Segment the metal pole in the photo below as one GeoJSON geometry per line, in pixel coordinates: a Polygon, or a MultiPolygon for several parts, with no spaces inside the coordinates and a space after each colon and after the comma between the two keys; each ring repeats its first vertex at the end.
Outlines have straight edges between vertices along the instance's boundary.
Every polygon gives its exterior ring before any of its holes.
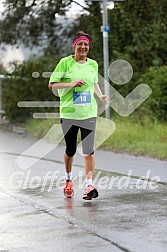
{"type": "MultiPolygon", "coordinates": [[[[108,83],[109,83],[108,71],[109,63],[109,55],[108,38],[108,31],[109,33],[108,26],[109,28],[108,23],[107,6],[107,0],[102,0],[103,6],[103,51],[104,69],[104,87],[105,93],[109,98],[110,96],[110,92],[108,83]]],[[[110,107],[109,105],[108,109],[106,105],[105,116],[108,119],[110,119],[110,107]]]]}

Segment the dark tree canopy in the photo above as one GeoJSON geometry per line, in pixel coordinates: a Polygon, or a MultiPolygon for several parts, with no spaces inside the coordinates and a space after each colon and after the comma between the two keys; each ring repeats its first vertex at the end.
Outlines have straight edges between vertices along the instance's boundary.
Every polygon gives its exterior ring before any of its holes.
{"type": "MultiPolygon", "coordinates": [[[[81,0],[4,0],[4,5],[5,9],[0,20],[0,45],[5,44],[15,45],[23,44],[27,46],[40,46],[43,51],[44,56],[46,57],[44,61],[38,57],[37,61],[32,62],[27,66],[25,62],[20,68],[19,76],[23,71],[23,69],[27,69],[27,73],[32,72],[31,65],[37,70],[43,69],[39,63],[40,61],[45,71],[52,71],[61,56],[64,54],[72,53],[71,40],[74,35],[77,31],[82,30],[90,34],[93,41],[89,56],[99,62],[99,71],[103,76],[103,48],[102,33],[100,29],[102,22],[102,7],[100,1],[84,0],[83,11],[80,11],[71,24],[69,18],[66,14],[72,3],[76,2],[77,5],[82,5],[81,0]],[[64,19],[59,19],[61,15],[64,19]]],[[[154,93],[153,98],[146,106],[145,111],[150,111],[157,106],[157,118],[167,120],[166,114],[167,100],[167,83],[166,79],[167,51],[166,47],[167,37],[167,0],[127,0],[125,1],[115,2],[115,8],[112,10],[108,10],[108,21],[111,31],[109,34],[109,58],[110,62],[119,58],[127,60],[132,65],[134,72],[133,79],[127,84],[123,86],[114,85],[116,89],[125,96],[137,85],[139,80],[151,85],[154,93]]],[[[8,110],[10,111],[15,101],[13,102],[8,110]]],[[[19,93],[16,87],[16,96],[19,93]]]]}
{"type": "Polygon", "coordinates": [[[57,22],[56,14],[65,15],[65,14],[72,2],[72,0],[11,0],[5,0],[4,3],[4,9],[0,23],[1,36],[0,37],[0,43],[4,43],[12,45],[22,43],[28,46],[40,45],[44,45],[47,43],[53,46],[57,46],[55,37],[61,29],[61,24],[57,22]]]}
{"type": "MultiPolygon", "coordinates": [[[[73,26],[69,26],[69,18],[65,15],[73,2],[81,6],[82,1],[76,0],[4,0],[4,9],[0,22],[0,28],[1,32],[0,39],[0,44],[4,43],[12,45],[22,43],[27,46],[41,46],[45,54],[52,55],[53,51],[60,52],[64,49],[68,54],[71,45],[65,47],[66,43],[61,43],[61,41],[67,41],[79,30],[83,30],[91,35],[93,42],[92,50],[90,52],[90,56],[97,59],[101,67],[103,59],[102,40],[102,34],[100,30],[102,23],[102,12],[101,1],[94,1],[86,0],[83,9],[74,20],[73,26]],[[62,24],[57,15],[65,17],[62,24]]],[[[135,68],[144,72],[149,66],[159,66],[167,64],[167,52],[166,48],[167,34],[167,0],[127,0],[123,2],[115,2],[115,8],[112,10],[108,10],[108,21],[111,28],[109,35],[109,46],[110,50],[109,55],[111,61],[117,58],[123,57],[133,63],[135,68]]]]}

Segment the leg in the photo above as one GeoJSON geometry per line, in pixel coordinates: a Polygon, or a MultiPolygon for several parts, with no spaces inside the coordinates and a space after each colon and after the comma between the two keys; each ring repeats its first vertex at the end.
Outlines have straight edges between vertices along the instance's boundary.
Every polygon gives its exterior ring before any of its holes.
{"type": "Polygon", "coordinates": [[[84,156],[85,162],[85,175],[86,179],[88,179],[92,180],[93,178],[93,174],[94,170],[95,162],[94,154],[90,155],[86,155],[84,156]]]}
{"type": "Polygon", "coordinates": [[[98,196],[98,192],[96,188],[92,185],[93,175],[95,163],[94,154],[90,155],[86,155],[84,156],[85,160],[85,179],[86,177],[85,182],[86,182],[85,185],[85,189],[83,197],[83,199],[88,200],[92,200],[92,198],[97,198],[98,196]]]}
{"type": "Polygon", "coordinates": [[[73,120],[63,119],[61,119],[61,123],[63,132],[66,145],[66,149],[64,155],[64,163],[65,165],[66,173],[71,173],[72,169],[72,165],[74,157],[76,151],[77,141],[77,136],[79,128],[80,127],[78,127],[72,124],[74,123],[73,120]]]}
{"type": "Polygon", "coordinates": [[[66,143],[66,149],[64,155],[64,162],[66,171],[65,178],[66,176],[66,180],[64,186],[64,194],[66,198],[70,198],[73,197],[74,193],[73,187],[72,176],[72,170],[73,156],[75,155],[77,142],[77,136],[79,128],[73,125],[71,120],[62,119],[61,121],[62,129],[64,134],[64,138],[66,143]]]}
{"type": "Polygon", "coordinates": [[[67,173],[71,173],[72,169],[72,165],[74,157],[72,156],[73,157],[69,157],[66,153],[65,151],[64,156],[64,161],[66,172],[67,173]]]}
{"type": "Polygon", "coordinates": [[[86,120],[85,121],[83,126],[85,127],[80,127],[81,132],[81,136],[83,151],[85,162],[85,175],[86,179],[92,180],[93,179],[93,175],[95,163],[94,152],[94,142],[95,132],[96,120],[95,118],[91,118],[86,120]]]}
{"type": "Polygon", "coordinates": [[[88,200],[92,200],[90,199],[98,197],[98,192],[96,188],[92,185],[93,176],[95,164],[94,151],[94,145],[95,129],[96,119],[94,118],[90,118],[92,119],[88,119],[86,123],[87,124],[85,128],[80,128],[81,132],[82,145],[83,149],[84,156],[85,162],[85,185],[85,189],[83,197],[83,199],[88,200]]]}

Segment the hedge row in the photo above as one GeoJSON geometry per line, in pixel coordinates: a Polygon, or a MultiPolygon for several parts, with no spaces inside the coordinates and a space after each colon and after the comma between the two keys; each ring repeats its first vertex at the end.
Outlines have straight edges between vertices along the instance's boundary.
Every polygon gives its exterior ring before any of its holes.
{"type": "Polygon", "coordinates": [[[12,63],[13,70],[10,77],[7,73],[5,80],[4,78],[3,83],[3,109],[5,110],[7,118],[12,122],[23,122],[30,117],[31,117],[34,112],[55,112],[55,108],[22,108],[18,106],[18,101],[54,101],[58,98],[48,89],[48,85],[49,77],[47,78],[42,75],[45,72],[52,72],[59,60],[55,57],[49,58],[42,57],[37,60],[24,62],[21,65],[16,62],[12,63]]]}

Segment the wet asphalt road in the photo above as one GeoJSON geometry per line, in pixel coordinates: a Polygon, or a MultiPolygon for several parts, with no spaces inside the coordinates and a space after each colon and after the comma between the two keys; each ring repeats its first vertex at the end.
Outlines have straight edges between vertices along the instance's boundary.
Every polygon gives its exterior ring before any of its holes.
{"type": "Polygon", "coordinates": [[[18,155],[19,155],[38,140],[32,138],[7,132],[0,130],[0,251],[58,251],[62,252],[71,251],[77,252],[82,251],[84,252],[89,251],[97,252],[102,251],[111,251],[115,252],[128,251],[156,252],[167,251],[167,205],[166,168],[167,161],[162,161],[147,159],[143,164],[143,159],[131,156],[122,155],[122,168],[121,165],[121,155],[101,152],[97,152],[98,159],[96,167],[100,170],[100,160],[103,165],[103,171],[99,173],[98,169],[95,175],[99,176],[96,183],[99,189],[99,198],[89,201],[82,200],[83,188],[83,180],[82,176],[83,172],[83,161],[82,157],[77,156],[75,162],[73,175],[76,179],[74,180],[75,196],[73,199],[65,199],[62,192],[64,169],[62,162],[63,150],[62,146],[57,148],[40,160],[36,158],[28,156],[24,156],[22,161],[28,164],[35,160],[30,168],[24,169],[18,165],[18,155]],[[150,177],[156,176],[160,176],[160,183],[147,183],[144,190],[142,186],[146,180],[141,181],[140,186],[137,182],[138,177],[145,174],[147,166],[151,171],[150,177]],[[123,182],[123,174],[126,175],[128,170],[128,163],[130,168],[134,167],[132,176],[128,181],[126,176],[123,182]],[[106,162],[111,163],[113,158],[115,167],[110,167],[106,162]],[[128,186],[125,190],[125,181],[128,182],[128,186]],[[56,177],[54,180],[52,178],[56,171],[56,177]],[[118,166],[115,165],[117,155],[118,166]],[[117,177],[114,183],[112,179],[117,177]],[[127,164],[124,159],[128,160],[127,164]],[[141,167],[140,172],[138,167],[141,167]]]}

